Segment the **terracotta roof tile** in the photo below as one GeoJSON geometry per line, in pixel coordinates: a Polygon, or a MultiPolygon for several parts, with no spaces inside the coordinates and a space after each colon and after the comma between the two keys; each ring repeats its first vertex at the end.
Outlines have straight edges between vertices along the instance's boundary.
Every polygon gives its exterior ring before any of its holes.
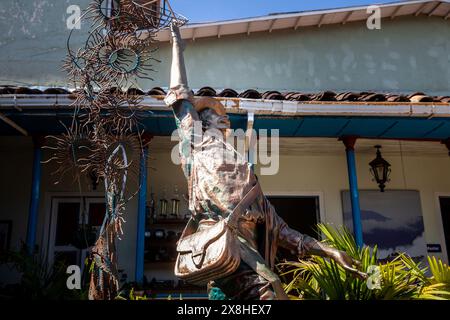
{"type": "Polygon", "coordinates": [[[195,93],[196,96],[211,97],[216,97],[217,95],[216,90],[210,87],[204,87],[200,89],[195,93]]]}
{"type": "MultiPolygon", "coordinates": [[[[435,102],[450,103],[450,96],[430,96],[423,92],[416,92],[409,94],[390,93],[368,92],[342,92],[326,91],[314,93],[308,93],[297,91],[284,92],[276,91],[270,91],[260,92],[254,89],[249,89],[239,93],[235,90],[230,88],[226,88],[219,93],[214,88],[205,86],[194,92],[194,96],[213,97],[238,98],[274,100],[299,101],[297,102],[307,101],[334,102],[332,101],[345,102],[403,102],[426,103],[435,102]]],[[[65,94],[70,94],[71,92],[63,88],[48,88],[43,91],[35,88],[28,87],[6,86],[0,86],[0,95],[13,94],[39,95],[42,94],[54,95],[65,94]]],[[[141,89],[133,88],[128,89],[127,94],[139,95],[160,96],[167,94],[165,90],[159,87],[155,87],[147,92],[142,91],[141,89]]],[[[109,89],[111,93],[119,91],[114,87],[109,89]]]]}
{"type": "Polygon", "coordinates": [[[163,89],[159,87],[154,87],[156,88],[152,88],[149,92],[148,90],[147,95],[166,95],[166,93],[163,89]]]}
{"type": "Polygon", "coordinates": [[[262,98],[261,94],[257,91],[253,89],[249,89],[245,91],[238,95],[239,98],[258,99],[260,99],[262,98]]]}
{"type": "Polygon", "coordinates": [[[238,97],[238,93],[235,90],[231,89],[227,88],[229,89],[225,89],[220,93],[219,93],[218,97],[223,97],[234,98],[238,97]]]}
{"type": "Polygon", "coordinates": [[[131,95],[145,95],[145,94],[142,90],[135,88],[129,88],[127,91],[128,94],[131,95]]]}
{"type": "Polygon", "coordinates": [[[262,98],[268,100],[285,100],[284,96],[279,92],[277,91],[267,91],[262,94],[262,98]]]}

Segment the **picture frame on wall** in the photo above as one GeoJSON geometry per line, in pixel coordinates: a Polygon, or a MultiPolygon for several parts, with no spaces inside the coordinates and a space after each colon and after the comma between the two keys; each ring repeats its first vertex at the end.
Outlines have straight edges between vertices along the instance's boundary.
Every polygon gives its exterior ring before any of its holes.
{"type": "MultiPolygon", "coordinates": [[[[372,247],[376,245],[378,249],[378,257],[381,259],[389,259],[399,252],[405,252],[412,257],[421,260],[427,255],[427,249],[425,238],[423,216],[421,207],[420,192],[416,190],[388,190],[384,192],[377,190],[360,190],[359,194],[364,243],[372,247]]],[[[353,232],[353,222],[350,195],[349,191],[346,190],[342,192],[344,223],[349,230],[353,232]]]]}
{"type": "Polygon", "coordinates": [[[12,227],[12,220],[0,220],[0,252],[4,252],[9,250],[10,248],[11,237],[12,227]]]}

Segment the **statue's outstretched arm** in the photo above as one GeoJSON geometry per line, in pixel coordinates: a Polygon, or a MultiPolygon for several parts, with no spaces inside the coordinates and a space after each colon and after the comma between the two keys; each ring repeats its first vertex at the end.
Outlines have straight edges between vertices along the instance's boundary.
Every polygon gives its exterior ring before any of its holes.
{"type": "Polygon", "coordinates": [[[330,247],[319,241],[309,236],[302,234],[295,230],[290,228],[283,220],[281,217],[277,216],[276,218],[280,227],[279,236],[279,244],[280,246],[290,250],[301,258],[309,255],[313,255],[330,258],[334,260],[346,270],[362,279],[368,278],[366,274],[354,268],[360,265],[360,263],[349,256],[346,252],[330,247]]]}

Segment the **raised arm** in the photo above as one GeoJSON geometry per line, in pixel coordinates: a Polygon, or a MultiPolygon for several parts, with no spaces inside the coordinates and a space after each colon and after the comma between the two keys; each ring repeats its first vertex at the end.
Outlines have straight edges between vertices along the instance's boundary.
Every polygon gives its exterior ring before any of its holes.
{"type": "Polygon", "coordinates": [[[179,28],[175,25],[171,25],[172,47],[172,60],[169,90],[164,100],[166,104],[172,108],[175,117],[179,135],[181,140],[179,146],[182,167],[187,179],[191,173],[191,157],[194,132],[195,122],[201,120],[193,105],[193,96],[188,84],[186,71],[183,53],[184,47],[179,28]]]}
{"type": "Polygon", "coordinates": [[[180,121],[189,113],[191,114],[194,120],[198,120],[198,115],[192,105],[193,95],[188,85],[186,70],[183,53],[185,48],[178,26],[171,24],[172,50],[172,59],[169,90],[164,100],[167,105],[173,107],[175,114],[180,121]],[[188,100],[186,101],[191,103],[183,103],[183,100],[188,100]]]}

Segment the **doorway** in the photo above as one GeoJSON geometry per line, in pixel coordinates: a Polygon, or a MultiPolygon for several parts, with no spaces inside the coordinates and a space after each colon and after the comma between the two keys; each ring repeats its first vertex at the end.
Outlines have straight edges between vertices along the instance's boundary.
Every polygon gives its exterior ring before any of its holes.
{"type": "MultiPolygon", "coordinates": [[[[320,196],[268,196],[267,198],[274,207],[277,213],[289,226],[292,229],[315,238],[319,238],[320,236],[317,231],[317,224],[320,223],[320,196]]],[[[278,259],[283,260],[297,261],[299,259],[288,251],[280,247],[277,255],[278,259]]]]}
{"type": "Polygon", "coordinates": [[[50,264],[61,263],[65,265],[79,265],[82,271],[84,268],[84,262],[88,255],[98,236],[105,215],[106,209],[104,198],[98,197],[89,197],[56,197],[52,198],[49,239],[49,260],[50,264]]]}
{"type": "Polygon", "coordinates": [[[446,261],[450,261],[450,197],[448,196],[446,197],[439,197],[440,210],[441,212],[443,226],[444,232],[445,240],[447,251],[447,256],[448,260],[446,261]]]}

